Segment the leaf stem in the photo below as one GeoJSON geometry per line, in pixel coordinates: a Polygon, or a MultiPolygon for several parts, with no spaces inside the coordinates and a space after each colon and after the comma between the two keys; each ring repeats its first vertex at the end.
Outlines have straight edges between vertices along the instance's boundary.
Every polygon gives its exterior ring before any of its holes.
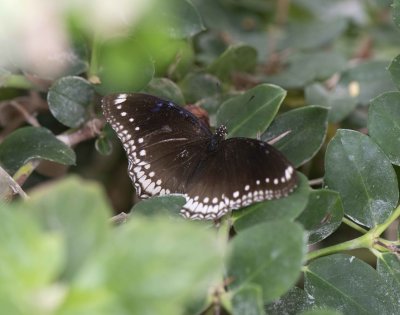
{"type": "Polygon", "coordinates": [[[400,216],[400,204],[395,210],[389,217],[386,221],[379,225],[378,225],[373,229],[371,231],[376,238],[378,238],[389,226],[390,225],[400,216]]]}
{"type": "Polygon", "coordinates": [[[338,244],[324,248],[308,253],[307,258],[307,260],[311,260],[316,258],[322,256],[328,255],[336,252],[355,249],[358,248],[371,248],[373,245],[373,236],[371,233],[367,233],[355,239],[338,244]]]}
{"type": "Polygon", "coordinates": [[[91,50],[90,63],[88,71],[88,78],[90,82],[95,81],[96,81],[98,77],[99,65],[98,56],[99,58],[99,48],[100,44],[99,37],[95,34],[93,37],[91,50]]]}
{"type": "Polygon", "coordinates": [[[366,234],[368,231],[355,223],[347,218],[345,217],[343,217],[342,222],[350,227],[363,234],[366,234]]]}
{"type": "Polygon", "coordinates": [[[35,86],[29,81],[28,81],[24,75],[16,74],[11,74],[6,77],[4,81],[1,85],[2,87],[15,88],[31,90],[29,89],[35,89],[35,86]]]}

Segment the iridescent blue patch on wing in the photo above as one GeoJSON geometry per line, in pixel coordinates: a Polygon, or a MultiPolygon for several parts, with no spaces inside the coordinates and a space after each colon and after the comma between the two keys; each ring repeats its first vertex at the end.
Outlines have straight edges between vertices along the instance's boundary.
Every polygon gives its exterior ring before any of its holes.
{"type": "Polygon", "coordinates": [[[151,109],[152,112],[156,112],[160,111],[164,104],[161,102],[157,102],[151,109]]]}

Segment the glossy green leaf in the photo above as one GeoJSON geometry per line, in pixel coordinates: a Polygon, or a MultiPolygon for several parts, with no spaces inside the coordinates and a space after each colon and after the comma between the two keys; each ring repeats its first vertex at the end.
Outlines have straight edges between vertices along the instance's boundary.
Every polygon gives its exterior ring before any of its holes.
{"type": "Polygon", "coordinates": [[[307,162],[318,152],[324,141],[327,130],[327,120],[328,112],[325,108],[318,106],[309,106],[289,111],[277,117],[272,123],[267,130],[261,137],[261,140],[268,141],[290,130],[290,133],[273,145],[278,149],[297,167],[307,162]]]}
{"type": "Polygon", "coordinates": [[[44,128],[32,127],[25,127],[17,130],[8,136],[4,140],[0,145],[0,161],[4,168],[12,175],[17,169],[32,159],[43,159],[66,165],[71,165],[75,164],[75,154],[73,150],[55,137],[50,131],[44,128]]]}
{"type": "Polygon", "coordinates": [[[257,51],[253,47],[245,45],[238,45],[234,46],[231,46],[217,59],[209,66],[210,73],[214,74],[224,82],[229,82],[232,80],[232,76],[237,73],[244,72],[252,72],[255,68],[257,60],[257,51]]]}
{"type": "Polygon", "coordinates": [[[295,54],[290,57],[285,68],[278,75],[269,75],[264,78],[265,82],[271,83],[284,87],[282,88],[290,89],[301,88],[316,80],[323,80],[328,78],[335,73],[343,70],[346,65],[346,60],[341,54],[334,52],[313,52],[305,54],[306,53],[295,54]]]}
{"type": "Polygon", "coordinates": [[[126,38],[119,38],[105,42],[100,48],[98,64],[101,70],[98,74],[101,83],[95,86],[96,90],[102,95],[118,92],[129,92],[138,91],[144,88],[151,80],[155,72],[155,67],[151,57],[140,42],[133,40],[126,40],[126,38]]]}
{"type": "Polygon", "coordinates": [[[378,257],[377,264],[377,270],[379,274],[383,279],[386,283],[386,288],[390,295],[394,297],[395,305],[397,300],[397,309],[400,309],[400,261],[398,255],[391,253],[387,253],[383,253],[378,257]]]}
{"type": "Polygon", "coordinates": [[[172,81],[166,78],[153,78],[149,83],[143,90],[142,92],[156,96],[160,97],[162,99],[169,100],[181,106],[185,105],[185,101],[182,93],[179,87],[172,81]]]}
{"type": "Polygon", "coordinates": [[[32,193],[28,202],[21,204],[21,208],[29,207],[29,211],[33,220],[37,220],[45,230],[61,233],[63,234],[66,247],[66,261],[63,272],[63,278],[71,279],[78,272],[85,261],[93,252],[98,247],[102,244],[107,237],[109,224],[108,219],[111,215],[111,211],[105,199],[102,191],[98,185],[72,177],[52,185],[41,188],[32,193]]]}
{"type": "Polygon", "coordinates": [[[121,314],[149,314],[168,315],[181,314],[184,306],[201,297],[205,298],[210,287],[220,282],[223,268],[224,247],[219,243],[213,230],[207,230],[191,221],[169,221],[162,217],[145,218],[139,216],[114,230],[112,236],[97,253],[93,254],[90,259],[72,285],[69,302],[65,309],[69,309],[71,314],[76,314],[76,305],[91,306],[95,307],[101,302],[110,301],[119,308],[121,314]],[[79,302],[83,297],[97,295],[103,293],[104,301],[90,300],[86,303],[79,302]]]}
{"type": "Polygon", "coordinates": [[[268,315],[280,315],[284,314],[291,315],[296,315],[305,310],[311,309],[314,305],[314,301],[312,297],[306,294],[304,290],[297,287],[292,287],[291,289],[277,300],[265,306],[265,309],[268,315]]]}
{"type": "Polygon", "coordinates": [[[348,86],[352,82],[357,82],[359,86],[359,94],[357,98],[359,103],[367,105],[371,99],[384,92],[397,90],[395,85],[392,80],[390,74],[387,70],[388,62],[386,61],[369,61],[360,64],[348,70],[342,74],[339,84],[341,85],[348,86]]]}
{"type": "Polygon", "coordinates": [[[173,218],[180,218],[178,215],[183,206],[186,202],[186,199],[182,196],[177,195],[175,196],[159,196],[140,201],[140,202],[134,205],[131,211],[134,215],[139,214],[143,215],[150,216],[165,214],[173,218]]]}
{"type": "Polygon", "coordinates": [[[318,83],[313,83],[315,84],[308,85],[305,90],[305,96],[307,104],[317,104],[325,107],[329,109],[328,119],[330,123],[331,122],[336,123],[341,121],[347,117],[355,108],[357,104],[357,98],[355,95],[354,97],[350,95],[348,86],[340,85],[335,86],[334,88],[329,90],[322,84],[318,83]]]}
{"type": "Polygon", "coordinates": [[[306,207],[297,219],[298,222],[301,223],[308,233],[308,244],[314,244],[324,239],[334,232],[341,224],[343,216],[343,208],[339,193],[330,190],[323,189],[319,190],[315,190],[310,193],[308,202],[306,207]]]}
{"type": "Polygon", "coordinates": [[[188,103],[194,103],[204,98],[208,98],[221,93],[221,83],[218,78],[210,74],[204,73],[189,73],[180,83],[181,88],[184,95],[188,103]]]}
{"type": "Polygon", "coordinates": [[[397,205],[399,195],[396,175],[390,161],[380,148],[367,136],[355,131],[342,129],[338,131],[327,147],[325,162],[325,167],[326,171],[324,180],[328,187],[339,192],[342,200],[345,213],[355,221],[371,228],[387,219],[397,205]]]}
{"type": "Polygon", "coordinates": [[[264,303],[269,302],[277,298],[293,286],[299,276],[300,269],[304,258],[305,250],[305,237],[304,232],[298,224],[288,221],[281,220],[271,221],[272,222],[261,223],[245,230],[235,236],[231,243],[232,249],[232,253],[229,259],[227,267],[227,275],[234,281],[228,286],[235,291],[252,284],[257,285],[261,287],[263,292],[263,299],[264,303]],[[279,236],[279,242],[275,241],[278,234],[279,236]]]}
{"type": "Polygon", "coordinates": [[[217,113],[217,125],[225,124],[228,129],[228,137],[235,137],[239,136],[246,137],[251,137],[255,138],[259,133],[264,131],[269,126],[277,112],[287,92],[277,86],[265,84],[261,84],[253,88],[238,96],[230,98],[222,104],[217,113]]]}
{"type": "Polygon", "coordinates": [[[234,227],[237,232],[248,228],[254,225],[268,221],[279,219],[285,219],[292,220],[298,216],[305,208],[308,200],[310,189],[308,184],[308,180],[302,173],[297,173],[299,177],[299,181],[297,189],[287,197],[275,200],[261,202],[233,212],[234,223],[234,227]]]}
{"type": "Polygon", "coordinates": [[[368,131],[372,139],[379,145],[389,158],[391,162],[396,165],[400,165],[400,146],[397,144],[400,137],[400,92],[387,92],[373,99],[369,108],[368,117],[368,131]]]}
{"type": "Polygon", "coordinates": [[[249,285],[243,287],[234,293],[231,303],[232,303],[232,315],[242,315],[244,314],[249,315],[264,315],[262,294],[262,290],[260,286],[254,285],[249,285]]]}
{"type": "Polygon", "coordinates": [[[320,258],[312,262],[305,271],[305,288],[306,292],[315,298],[316,305],[335,309],[339,309],[345,314],[369,314],[373,315],[378,314],[396,314],[399,309],[390,293],[387,289],[387,285],[383,278],[369,265],[356,257],[342,254],[336,254],[329,256],[320,258]]]}
{"type": "Polygon", "coordinates": [[[47,95],[47,99],[49,106],[49,108],[54,117],[63,124],[69,127],[74,128],[79,126],[87,120],[89,113],[89,108],[88,106],[91,102],[94,96],[94,90],[88,81],[80,77],[68,76],[70,77],[64,77],[55,82],[51,87],[47,95]]]}

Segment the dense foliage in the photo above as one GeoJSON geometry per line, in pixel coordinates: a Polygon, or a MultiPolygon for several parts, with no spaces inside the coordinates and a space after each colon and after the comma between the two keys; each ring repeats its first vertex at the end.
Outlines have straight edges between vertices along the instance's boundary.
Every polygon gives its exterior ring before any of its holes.
{"type": "Polygon", "coordinates": [[[396,224],[400,215],[399,197],[400,135],[400,1],[322,0],[266,0],[161,0],[111,1],[58,1],[53,4],[40,0],[29,2],[4,0],[0,7],[0,314],[161,314],[314,314],[398,314],[400,307],[400,233],[396,224]],[[287,198],[254,204],[234,212],[219,223],[187,221],[177,215],[185,199],[176,195],[137,201],[126,171],[126,158],[114,133],[104,121],[99,104],[100,97],[112,92],[148,92],[181,105],[192,105],[214,128],[223,122],[228,126],[229,136],[251,137],[269,141],[289,130],[289,134],[274,143],[298,169],[299,187],[287,198]]]}

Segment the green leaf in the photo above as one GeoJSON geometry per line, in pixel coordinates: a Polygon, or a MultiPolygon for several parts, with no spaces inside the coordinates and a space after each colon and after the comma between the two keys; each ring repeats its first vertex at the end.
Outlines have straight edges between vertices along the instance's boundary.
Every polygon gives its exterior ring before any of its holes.
{"type": "Polygon", "coordinates": [[[169,35],[175,38],[188,38],[194,36],[200,32],[205,30],[202,20],[198,12],[191,2],[187,0],[182,1],[180,0],[174,0],[172,1],[168,1],[167,6],[164,11],[163,19],[164,17],[167,23],[169,35]]]}
{"type": "Polygon", "coordinates": [[[182,196],[177,195],[175,196],[158,196],[143,200],[136,204],[134,206],[131,211],[134,215],[139,214],[143,215],[150,216],[165,214],[170,217],[174,218],[178,218],[179,213],[183,206],[186,202],[186,199],[182,196]]]}
{"type": "Polygon", "coordinates": [[[38,189],[31,194],[31,198],[25,203],[21,204],[22,208],[28,207],[33,220],[37,220],[45,230],[61,233],[64,238],[66,249],[66,262],[62,276],[67,279],[71,279],[80,269],[85,260],[93,253],[93,250],[100,246],[107,237],[109,225],[108,219],[111,215],[111,211],[104,197],[104,193],[97,184],[72,177],[54,184],[38,189]]]}
{"type": "Polygon", "coordinates": [[[272,123],[265,133],[261,136],[261,140],[268,141],[282,134],[287,131],[291,132],[273,145],[278,149],[297,167],[307,162],[318,152],[324,141],[327,130],[327,118],[328,112],[325,108],[318,106],[308,106],[305,107],[289,111],[277,117],[272,123]]]}
{"type": "Polygon", "coordinates": [[[387,284],[370,265],[353,256],[341,254],[337,254],[317,259],[312,262],[305,271],[305,288],[306,292],[315,298],[316,305],[339,309],[345,314],[369,314],[373,315],[378,314],[397,314],[398,308],[387,289],[387,284]]]}
{"type": "Polygon", "coordinates": [[[23,290],[22,295],[36,289],[38,289],[46,285],[55,278],[61,267],[63,255],[61,248],[61,239],[57,233],[43,233],[36,224],[23,212],[18,211],[11,207],[0,207],[0,259],[1,263],[0,272],[0,290],[5,290],[11,292],[15,289],[23,290]]]}
{"type": "Polygon", "coordinates": [[[337,192],[324,189],[311,191],[307,205],[305,209],[297,219],[298,222],[302,224],[304,228],[308,231],[308,244],[314,244],[324,239],[334,232],[341,224],[343,216],[343,208],[340,196],[337,192]]]}
{"type": "Polygon", "coordinates": [[[50,131],[44,128],[32,127],[25,127],[19,129],[8,135],[0,145],[0,161],[5,169],[12,175],[17,169],[32,159],[42,159],[66,165],[71,165],[75,164],[75,154],[73,150],[65,144],[57,139],[50,131]]]}
{"type": "Polygon", "coordinates": [[[68,76],[70,77],[64,77],[56,81],[51,87],[47,95],[47,99],[49,106],[49,108],[54,117],[63,124],[72,128],[76,128],[86,121],[89,115],[88,106],[91,102],[94,96],[94,90],[88,81],[80,77],[68,76]]]}
{"type": "Polygon", "coordinates": [[[341,315],[342,313],[335,310],[329,309],[314,309],[316,310],[312,310],[301,313],[301,315],[341,315]]]}
{"type": "Polygon", "coordinates": [[[337,85],[332,89],[328,90],[323,84],[317,83],[313,83],[315,84],[308,85],[305,90],[305,96],[307,104],[317,104],[325,107],[329,109],[328,118],[329,122],[336,123],[341,121],[346,118],[349,114],[353,112],[357,104],[357,98],[355,95],[354,97],[350,95],[348,86],[341,85],[337,85]]]}
{"type": "Polygon", "coordinates": [[[299,53],[295,54],[288,59],[285,69],[277,75],[269,75],[264,77],[265,82],[272,83],[287,89],[292,89],[301,88],[307,85],[307,84],[316,80],[325,80],[335,73],[343,70],[346,65],[346,60],[341,54],[334,52],[313,52],[311,53],[299,53]]]}
{"type": "Polygon", "coordinates": [[[98,152],[103,155],[110,155],[112,152],[112,144],[108,137],[102,135],[96,139],[95,143],[95,147],[98,152]]]}
{"type": "Polygon", "coordinates": [[[228,48],[228,44],[224,42],[219,33],[212,31],[209,28],[208,31],[198,35],[196,38],[197,49],[196,54],[196,61],[202,64],[207,65],[211,64],[228,48]]]}
{"type": "Polygon", "coordinates": [[[398,140],[400,137],[400,92],[387,92],[373,99],[369,108],[368,117],[368,131],[371,137],[382,149],[386,154],[392,163],[396,165],[400,165],[400,148],[398,145],[398,140]]]}
{"type": "MultiPolygon", "coordinates": [[[[91,256],[90,260],[72,286],[70,301],[64,308],[70,310],[70,314],[74,314],[76,303],[82,304],[81,298],[85,296],[98,295],[102,292],[110,300],[120,308],[120,314],[153,314],[164,315],[181,314],[184,307],[193,301],[206,296],[210,287],[220,281],[223,270],[223,259],[225,250],[218,241],[214,231],[188,221],[169,221],[162,217],[153,217],[148,219],[138,216],[114,230],[112,236],[104,246],[91,256]]],[[[82,307],[96,306],[100,301],[96,300],[85,303],[82,307]]]]}
{"type": "Polygon", "coordinates": [[[230,82],[236,73],[245,72],[252,72],[255,68],[257,60],[257,51],[253,47],[245,45],[235,45],[227,48],[222,55],[211,64],[208,69],[210,73],[214,74],[224,82],[230,82]]]}
{"type": "Polygon", "coordinates": [[[342,74],[339,85],[349,86],[350,83],[357,82],[359,86],[358,102],[362,104],[367,105],[371,99],[384,92],[397,90],[395,85],[393,82],[387,69],[388,63],[387,61],[377,61],[376,60],[362,63],[348,70],[342,74]]]}
{"type": "Polygon", "coordinates": [[[398,89],[400,86],[400,54],[393,59],[388,68],[388,70],[390,73],[392,77],[393,82],[397,85],[398,89]]]}
{"type": "Polygon", "coordinates": [[[194,103],[202,99],[210,97],[217,95],[221,93],[221,84],[219,80],[214,76],[210,74],[204,73],[189,73],[180,83],[181,88],[184,95],[188,103],[194,103]]]}
{"type": "Polygon", "coordinates": [[[159,97],[162,99],[169,100],[181,106],[185,105],[185,101],[182,93],[179,87],[172,81],[166,78],[153,78],[149,83],[143,90],[143,92],[159,97]]]}
{"type": "Polygon", "coordinates": [[[292,220],[300,214],[306,206],[310,190],[308,183],[308,179],[301,173],[297,173],[299,180],[298,186],[294,192],[287,197],[279,199],[261,202],[233,212],[234,224],[235,231],[241,231],[254,225],[268,221],[279,219],[285,219],[292,220]]]}
{"type": "Polygon", "coordinates": [[[99,67],[101,71],[98,75],[100,79],[101,83],[95,87],[98,92],[103,95],[118,92],[127,92],[138,91],[144,88],[151,80],[155,72],[155,67],[151,57],[145,50],[142,43],[136,40],[128,40],[124,37],[107,41],[99,49],[99,67]]]}
{"type": "Polygon", "coordinates": [[[227,271],[227,275],[234,281],[228,286],[233,290],[238,290],[249,285],[257,285],[261,287],[263,291],[263,302],[269,302],[279,297],[291,287],[298,279],[305,252],[305,237],[304,232],[298,224],[288,221],[278,220],[259,224],[247,229],[236,235],[231,243],[232,249],[232,253],[228,260],[227,271]],[[276,236],[279,235],[279,242],[277,242],[276,236]]]}
{"type": "Polygon", "coordinates": [[[283,49],[289,47],[293,49],[297,48],[302,49],[312,49],[328,43],[337,37],[346,30],[348,23],[345,18],[338,18],[340,19],[324,20],[318,20],[303,22],[294,22],[289,24],[288,27],[287,34],[281,43],[279,48],[283,49]]]}
{"type": "Polygon", "coordinates": [[[389,294],[394,297],[395,303],[395,307],[397,304],[397,309],[400,309],[400,261],[398,255],[391,253],[383,253],[378,257],[377,264],[377,270],[380,276],[382,277],[386,284],[386,289],[389,294]]]}
{"type": "Polygon", "coordinates": [[[261,84],[240,95],[230,98],[222,104],[217,113],[217,125],[225,124],[228,129],[228,137],[256,137],[258,133],[262,132],[269,126],[277,112],[287,92],[277,86],[265,84],[261,84]]]}
{"type": "Polygon", "coordinates": [[[254,285],[249,285],[243,287],[234,293],[232,300],[232,315],[242,315],[244,314],[249,315],[264,315],[262,294],[262,290],[260,286],[254,285]]]}
{"type": "Polygon", "coordinates": [[[332,139],[327,148],[325,160],[325,182],[328,187],[339,192],[343,203],[345,213],[358,223],[370,227],[374,226],[381,223],[387,219],[397,204],[399,195],[396,175],[392,166],[388,158],[376,144],[367,136],[355,131],[342,129],[338,131],[336,135],[332,139]]]}
{"type": "Polygon", "coordinates": [[[396,26],[400,28],[400,0],[393,0],[392,9],[392,14],[393,20],[396,26]]]}
{"type": "Polygon", "coordinates": [[[314,300],[311,296],[307,295],[305,291],[297,287],[292,287],[286,294],[282,296],[277,300],[265,306],[266,311],[268,315],[280,315],[284,314],[291,315],[296,315],[303,311],[311,308],[314,304],[314,300]]]}
{"type": "MultiPolygon", "coordinates": [[[[0,313],[5,314],[38,315],[48,313],[48,305],[46,305],[47,298],[46,294],[52,293],[48,288],[51,283],[58,275],[63,263],[62,241],[60,235],[53,233],[43,233],[39,228],[30,218],[26,216],[26,212],[16,211],[15,207],[7,207],[0,206],[0,313]],[[45,294],[46,298],[41,298],[41,294],[45,294]]],[[[62,289],[59,296],[62,297],[62,289]]]]}

